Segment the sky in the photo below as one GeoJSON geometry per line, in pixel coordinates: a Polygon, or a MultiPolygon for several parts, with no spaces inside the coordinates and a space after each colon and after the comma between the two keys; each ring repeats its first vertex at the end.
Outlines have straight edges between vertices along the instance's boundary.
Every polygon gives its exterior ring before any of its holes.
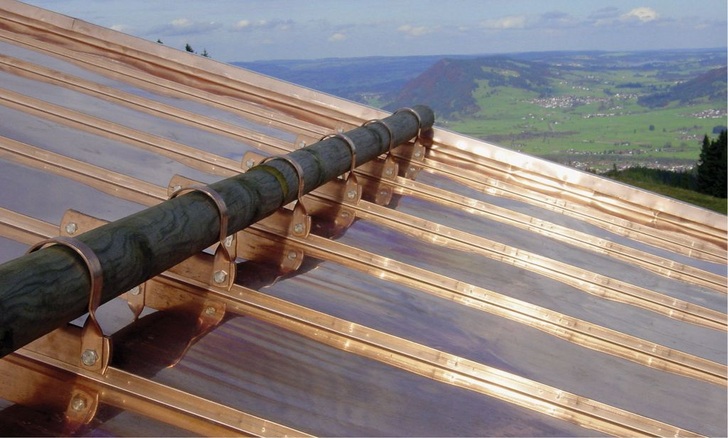
{"type": "Polygon", "coordinates": [[[24,2],[152,41],[160,40],[166,45],[181,49],[188,43],[197,52],[205,51],[214,59],[225,62],[283,59],[311,59],[339,57],[482,54],[564,50],[602,50],[611,51],[727,47],[727,0],[305,0],[23,0],[24,2]]]}

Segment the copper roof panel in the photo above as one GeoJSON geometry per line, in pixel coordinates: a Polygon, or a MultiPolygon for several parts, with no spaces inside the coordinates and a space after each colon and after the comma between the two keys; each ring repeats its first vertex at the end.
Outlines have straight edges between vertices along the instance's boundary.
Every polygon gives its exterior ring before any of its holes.
{"type": "MultiPolygon", "coordinates": [[[[73,342],[84,319],[0,360],[0,431],[18,434],[205,435],[254,434],[442,436],[725,435],[726,431],[726,217],[435,127],[433,144],[422,161],[407,153],[410,143],[393,152],[402,172],[388,182],[394,195],[388,206],[373,202],[373,193],[352,206],[321,189],[305,197],[309,207],[347,206],[358,220],[332,234],[331,217],[316,216],[310,237],[288,236],[274,217],[241,231],[239,247],[249,252],[238,260],[236,284],[228,290],[212,287],[203,276],[213,251],[197,255],[146,283],[146,307],[136,322],[126,303],[134,300],[131,291],[99,308],[98,316],[115,349],[107,374],[94,374],[47,353],[48,344],[62,350],[73,342]],[[44,418],[43,429],[33,428],[29,419],[44,418]],[[81,419],[95,399],[99,410],[81,419]],[[56,386],[55,396],[41,394],[46,386],[56,386]]],[[[128,36],[9,0],[0,10],[0,264],[20,256],[30,244],[70,229],[68,209],[111,222],[166,200],[175,173],[206,184],[246,171],[245,154],[278,155],[386,114],[380,111],[128,36]]],[[[374,185],[384,180],[367,167],[357,170],[360,179],[374,185]]],[[[97,222],[75,215],[73,226],[85,231],[97,222]]]]}

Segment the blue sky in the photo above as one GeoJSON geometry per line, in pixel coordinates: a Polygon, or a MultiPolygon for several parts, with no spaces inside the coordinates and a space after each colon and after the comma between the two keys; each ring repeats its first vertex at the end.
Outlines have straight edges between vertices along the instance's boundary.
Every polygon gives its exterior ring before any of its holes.
{"type": "Polygon", "coordinates": [[[205,48],[212,58],[226,62],[274,59],[309,59],[333,57],[475,54],[554,50],[626,50],[727,47],[727,0],[368,0],[196,0],[25,0],[25,2],[153,41],[160,39],[166,45],[182,49],[187,42],[200,53],[205,48]]]}

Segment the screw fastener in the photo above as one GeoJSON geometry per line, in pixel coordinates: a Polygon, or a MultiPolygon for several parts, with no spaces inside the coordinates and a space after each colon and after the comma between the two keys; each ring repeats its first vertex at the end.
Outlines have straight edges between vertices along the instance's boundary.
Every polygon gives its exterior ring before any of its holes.
{"type": "Polygon", "coordinates": [[[81,358],[82,363],[86,366],[93,366],[98,360],[98,355],[96,351],[95,350],[87,349],[82,353],[81,358]]]}
{"type": "Polygon", "coordinates": [[[293,231],[294,229],[294,233],[298,234],[302,234],[304,231],[304,225],[301,223],[296,223],[294,226],[293,231]]]}
{"type": "Polygon", "coordinates": [[[72,222],[70,222],[65,226],[65,230],[69,235],[73,235],[74,234],[78,231],[78,227],[76,223],[72,222]]]}
{"type": "Polygon", "coordinates": [[[213,278],[214,282],[220,284],[225,282],[227,278],[227,272],[226,272],[222,270],[219,270],[214,272],[213,278]]]}
{"type": "Polygon", "coordinates": [[[75,395],[77,396],[74,396],[71,402],[71,409],[76,412],[80,412],[85,410],[87,408],[87,404],[85,398],[79,395],[75,395]]]}

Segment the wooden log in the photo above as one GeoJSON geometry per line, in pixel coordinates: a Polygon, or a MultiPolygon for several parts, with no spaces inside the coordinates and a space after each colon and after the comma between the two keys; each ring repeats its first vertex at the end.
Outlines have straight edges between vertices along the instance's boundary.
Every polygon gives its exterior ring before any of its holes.
{"type": "MultiPolygon", "coordinates": [[[[79,235],[77,239],[90,248],[99,260],[103,273],[102,304],[166,270],[215,243],[219,238],[220,221],[217,206],[207,195],[197,192],[189,192],[117,221],[79,235]]],[[[53,245],[0,265],[0,358],[87,312],[91,280],[85,262],[73,249],[59,245],[53,245]]],[[[208,186],[222,196],[229,213],[228,234],[235,233],[271,214],[297,197],[298,177],[295,168],[285,160],[273,159],[242,174],[215,183],[208,186]]],[[[303,170],[306,193],[348,171],[351,165],[352,156],[350,146],[340,138],[333,137],[288,154],[303,170]]],[[[411,111],[400,111],[383,120],[391,130],[394,145],[405,143],[421,132],[429,131],[434,122],[434,113],[426,106],[414,106],[411,111]]],[[[357,165],[370,161],[388,150],[391,132],[381,124],[373,123],[344,133],[355,144],[357,165]]]]}

